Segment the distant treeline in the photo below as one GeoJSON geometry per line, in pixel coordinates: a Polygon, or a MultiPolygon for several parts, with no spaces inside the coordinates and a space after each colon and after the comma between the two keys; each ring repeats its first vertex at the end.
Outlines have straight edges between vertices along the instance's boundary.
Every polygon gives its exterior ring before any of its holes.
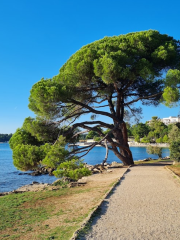
{"type": "Polygon", "coordinates": [[[12,136],[12,134],[0,134],[0,142],[8,142],[12,136]]]}

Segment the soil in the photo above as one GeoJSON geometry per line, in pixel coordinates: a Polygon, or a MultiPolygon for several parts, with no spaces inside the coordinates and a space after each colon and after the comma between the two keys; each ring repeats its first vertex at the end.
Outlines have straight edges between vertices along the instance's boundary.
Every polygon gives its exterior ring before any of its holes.
{"type": "MultiPolygon", "coordinates": [[[[34,224],[32,227],[32,231],[24,233],[18,238],[20,239],[27,240],[38,239],[38,234],[47,234],[47,226],[49,231],[58,227],[69,226],[73,227],[74,224],[75,230],[80,227],[85,217],[87,217],[90,212],[99,205],[99,203],[104,197],[107,191],[111,189],[112,185],[120,179],[127,170],[127,168],[115,168],[99,174],[95,174],[87,177],[86,184],[70,189],[71,193],[66,195],[44,199],[36,202],[34,207],[36,208],[44,206],[53,206],[53,214],[50,218],[39,224],[34,224]],[[80,220],[78,224],[75,220],[73,224],[73,219],[77,219],[78,217],[80,220]]],[[[58,187],[41,184],[35,184],[31,185],[25,186],[17,190],[36,191],[57,190],[58,192],[58,187]]],[[[12,229],[6,229],[5,232],[10,235],[14,233],[12,229]]],[[[26,203],[24,203],[23,208],[32,208],[26,203]]]]}

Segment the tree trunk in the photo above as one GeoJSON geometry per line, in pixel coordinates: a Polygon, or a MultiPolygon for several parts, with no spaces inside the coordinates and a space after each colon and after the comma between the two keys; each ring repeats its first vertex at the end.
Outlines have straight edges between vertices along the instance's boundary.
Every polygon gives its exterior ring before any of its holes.
{"type": "Polygon", "coordinates": [[[125,166],[134,165],[134,163],[131,151],[129,147],[128,140],[126,124],[123,122],[117,126],[115,131],[113,131],[113,134],[116,140],[116,141],[120,146],[112,146],[113,150],[113,151],[118,158],[122,161],[125,166]],[[118,150],[119,147],[119,152],[118,150]]]}

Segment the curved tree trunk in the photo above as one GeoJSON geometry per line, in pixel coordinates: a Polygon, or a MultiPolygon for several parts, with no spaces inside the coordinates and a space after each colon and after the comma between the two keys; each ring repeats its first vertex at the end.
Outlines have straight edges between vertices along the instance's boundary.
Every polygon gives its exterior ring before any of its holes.
{"type": "Polygon", "coordinates": [[[131,151],[129,147],[128,141],[127,130],[125,122],[123,122],[116,127],[116,129],[113,133],[114,136],[117,143],[117,146],[113,146],[116,144],[112,144],[112,149],[116,156],[122,161],[125,166],[132,165],[134,165],[134,163],[131,151]],[[119,152],[118,150],[119,148],[119,152]]]}

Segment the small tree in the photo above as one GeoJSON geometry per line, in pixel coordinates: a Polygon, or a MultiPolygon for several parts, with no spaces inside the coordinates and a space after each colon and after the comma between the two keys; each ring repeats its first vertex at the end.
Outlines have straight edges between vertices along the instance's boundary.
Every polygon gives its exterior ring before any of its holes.
{"type": "Polygon", "coordinates": [[[162,148],[161,147],[153,146],[151,146],[151,145],[147,147],[146,150],[148,154],[154,154],[158,155],[159,158],[163,157],[162,156],[162,148]]]}

